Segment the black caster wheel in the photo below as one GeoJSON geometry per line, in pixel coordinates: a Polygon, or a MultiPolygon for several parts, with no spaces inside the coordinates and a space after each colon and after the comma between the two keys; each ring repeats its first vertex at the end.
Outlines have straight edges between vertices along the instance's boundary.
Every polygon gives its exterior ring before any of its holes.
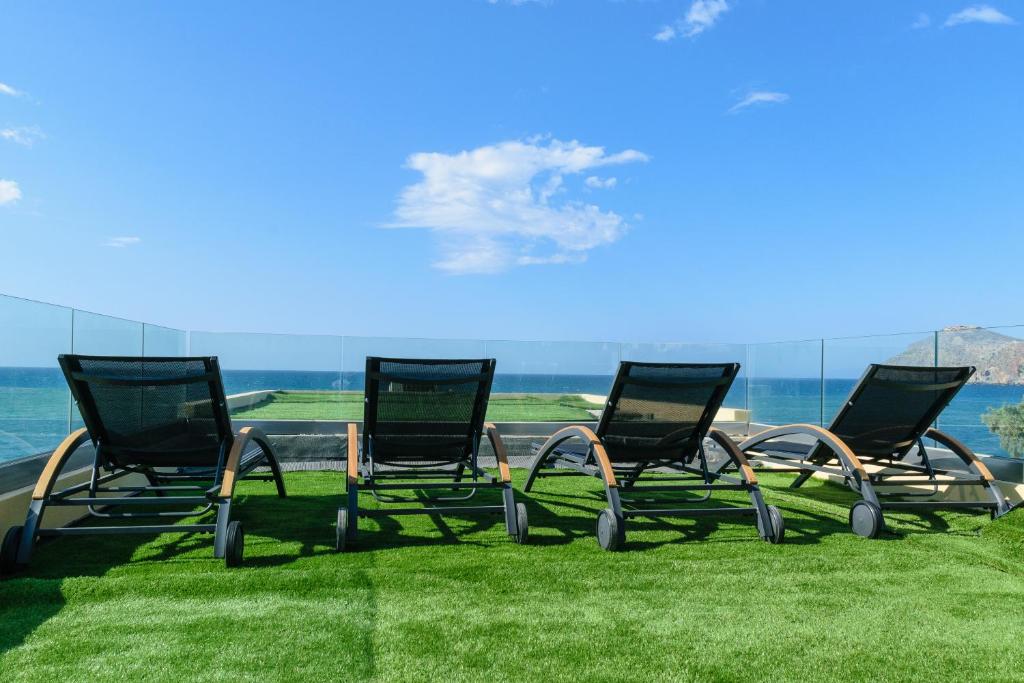
{"type": "Polygon", "coordinates": [[[598,541],[602,548],[609,551],[614,551],[619,549],[624,545],[625,536],[623,523],[618,519],[611,509],[605,509],[598,515],[596,532],[598,541]]]}
{"type": "Polygon", "coordinates": [[[0,576],[8,576],[13,574],[18,570],[17,555],[23,534],[24,527],[20,526],[14,526],[7,531],[0,546],[0,576]]]}
{"type": "Polygon", "coordinates": [[[867,538],[876,538],[883,528],[884,522],[881,509],[877,504],[862,500],[855,503],[850,509],[849,518],[850,527],[855,534],[867,538]]]}
{"type": "Polygon", "coordinates": [[[518,503],[515,506],[518,533],[513,536],[514,540],[519,544],[524,544],[528,541],[529,528],[526,504],[518,503]]]}
{"type": "Polygon", "coordinates": [[[237,567],[241,565],[244,553],[244,530],[240,521],[233,521],[228,524],[226,535],[225,563],[227,567],[237,567]]]}
{"type": "Polygon", "coordinates": [[[778,544],[783,542],[785,535],[785,523],[781,511],[774,505],[767,506],[771,528],[765,539],[772,544],[778,544]]]}

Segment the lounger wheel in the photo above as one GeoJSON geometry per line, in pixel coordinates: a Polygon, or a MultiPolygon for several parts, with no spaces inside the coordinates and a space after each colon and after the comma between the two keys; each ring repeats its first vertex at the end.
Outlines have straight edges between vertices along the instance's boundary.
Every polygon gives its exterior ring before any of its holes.
{"type": "Polygon", "coordinates": [[[529,526],[528,523],[527,509],[524,503],[517,503],[515,506],[517,525],[517,533],[513,537],[518,544],[525,544],[528,539],[529,526]]]}
{"type": "Polygon", "coordinates": [[[14,526],[7,530],[0,547],[0,576],[7,576],[16,572],[19,567],[16,558],[23,534],[24,528],[21,526],[14,526]]]}
{"type": "Polygon", "coordinates": [[[243,559],[244,549],[244,530],[240,521],[231,521],[227,527],[225,541],[225,563],[227,567],[236,567],[241,565],[243,559]]]}
{"type": "Polygon", "coordinates": [[[609,551],[614,551],[619,549],[623,546],[625,538],[624,528],[622,523],[617,517],[611,509],[605,509],[598,515],[596,532],[598,541],[602,548],[609,551]]]}
{"type": "Polygon", "coordinates": [[[772,544],[778,544],[783,542],[785,534],[785,523],[781,512],[775,505],[768,505],[767,508],[769,518],[769,522],[771,526],[765,539],[772,544]]]}
{"type": "Polygon", "coordinates": [[[856,502],[850,509],[849,518],[850,527],[855,534],[867,538],[876,538],[882,530],[884,523],[881,508],[873,502],[861,500],[856,502]]]}
{"type": "Polygon", "coordinates": [[[337,520],[335,548],[336,552],[342,552],[346,550],[348,539],[349,513],[347,508],[342,507],[337,510],[337,520]]]}

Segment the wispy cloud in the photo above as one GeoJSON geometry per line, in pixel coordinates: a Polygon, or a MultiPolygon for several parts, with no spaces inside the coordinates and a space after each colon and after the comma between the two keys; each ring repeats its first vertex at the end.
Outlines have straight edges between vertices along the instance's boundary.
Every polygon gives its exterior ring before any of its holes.
{"type": "Polygon", "coordinates": [[[585,179],[584,183],[587,187],[595,189],[610,189],[615,187],[617,183],[617,177],[610,177],[603,179],[597,176],[589,176],[585,179]]]}
{"type": "Polygon", "coordinates": [[[694,0],[685,15],[673,24],[664,26],[653,36],[656,41],[667,42],[680,35],[692,38],[713,27],[722,15],[730,9],[727,0],[694,0]]]}
{"type": "Polygon", "coordinates": [[[914,21],[911,25],[911,29],[923,29],[929,27],[931,24],[931,20],[930,16],[926,13],[918,13],[914,21]]]}
{"type": "Polygon", "coordinates": [[[989,5],[980,4],[968,7],[949,16],[943,26],[950,27],[971,23],[979,23],[1009,25],[1016,23],[1014,19],[1008,16],[997,9],[989,5]]]}
{"type": "Polygon", "coordinates": [[[17,182],[12,180],[0,179],[0,206],[13,203],[20,199],[22,195],[20,188],[17,182]]]}
{"type": "Polygon", "coordinates": [[[120,236],[110,238],[104,244],[104,246],[115,248],[123,248],[141,243],[141,238],[136,236],[120,236]]]}
{"type": "Polygon", "coordinates": [[[12,127],[0,129],[0,138],[23,146],[30,147],[37,141],[45,139],[45,135],[38,126],[32,126],[28,127],[12,127]]]}
{"type": "Polygon", "coordinates": [[[752,91],[745,96],[728,110],[729,113],[735,113],[752,106],[770,104],[780,104],[785,102],[789,99],[789,95],[785,93],[768,91],[752,91]]]}
{"type": "Polygon", "coordinates": [[[635,149],[609,154],[602,147],[542,138],[502,142],[452,154],[423,152],[409,156],[405,166],[421,173],[423,179],[400,192],[394,220],[384,228],[429,228],[438,238],[441,255],[433,266],[448,273],[497,273],[514,266],[584,261],[588,250],[616,241],[629,227],[620,215],[572,198],[566,179],[600,167],[646,161],[648,157],[635,149]]]}
{"type": "Polygon", "coordinates": [[[0,82],[0,94],[15,97],[19,97],[22,93],[18,90],[7,84],[0,82]]]}

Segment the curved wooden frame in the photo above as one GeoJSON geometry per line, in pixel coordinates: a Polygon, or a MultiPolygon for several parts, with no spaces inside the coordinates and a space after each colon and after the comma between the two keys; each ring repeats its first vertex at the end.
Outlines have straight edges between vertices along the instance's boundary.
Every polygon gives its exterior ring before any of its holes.
{"type": "Polygon", "coordinates": [[[500,476],[500,481],[504,483],[511,483],[511,477],[508,459],[507,449],[495,424],[489,422],[485,422],[484,427],[489,441],[495,454],[500,476]]]}
{"type": "Polygon", "coordinates": [[[743,452],[726,433],[716,428],[712,428],[707,435],[726,452],[735,463],[739,469],[740,475],[745,482],[750,485],[758,485],[758,480],[754,471],[743,452]]]}
{"type": "Polygon", "coordinates": [[[983,482],[982,484],[996,505],[994,516],[998,517],[1013,509],[999,487],[994,476],[988,468],[969,447],[954,437],[931,427],[925,434],[923,438],[929,438],[943,445],[956,455],[967,465],[968,469],[979,475],[983,482]]]}
{"type": "Polygon", "coordinates": [[[231,499],[238,477],[238,472],[242,456],[250,442],[254,442],[259,445],[274,477],[280,497],[286,497],[283,480],[278,463],[266,435],[258,428],[249,426],[242,428],[234,438],[233,444],[226,461],[220,489],[218,494],[220,498],[231,499]]]}
{"type": "Polygon", "coordinates": [[[611,489],[617,488],[618,484],[611,464],[604,446],[593,430],[583,425],[570,425],[551,435],[539,449],[530,468],[528,477],[524,489],[524,493],[530,491],[537,473],[546,461],[548,457],[559,445],[573,438],[578,438],[587,442],[597,461],[600,474],[606,486],[611,489]]]}
{"type": "Polygon", "coordinates": [[[68,435],[51,455],[37,481],[32,494],[32,500],[44,500],[49,497],[66,462],[75,451],[84,444],[91,440],[87,429],[83,427],[68,435]]]}
{"type": "Polygon", "coordinates": [[[740,443],[738,448],[744,452],[769,440],[784,436],[801,435],[813,436],[816,440],[830,448],[840,460],[846,470],[851,474],[856,474],[859,484],[866,482],[868,478],[867,472],[859,459],[849,447],[837,436],[825,428],[809,424],[799,423],[769,429],[752,436],[740,443]]]}

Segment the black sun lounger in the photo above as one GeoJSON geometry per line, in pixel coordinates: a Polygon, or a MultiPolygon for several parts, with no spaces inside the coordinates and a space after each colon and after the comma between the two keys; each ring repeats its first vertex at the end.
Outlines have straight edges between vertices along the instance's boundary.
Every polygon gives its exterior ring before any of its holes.
{"type": "Polygon", "coordinates": [[[551,436],[536,452],[524,490],[529,491],[539,476],[591,475],[603,479],[608,505],[597,517],[597,539],[605,550],[619,549],[625,541],[625,520],[634,517],[703,516],[753,516],[761,538],[774,543],[783,541],[784,523],[778,508],[765,505],[754,473],[742,453],[724,432],[712,428],[712,422],[739,370],[739,364],[684,364],[621,362],[596,432],[584,426],[568,426],[551,436]],[[716,490],[741,490],[749,493],[751,507],[704,507],[691,505],[708,501],[716,490]],[[680,492],[670,509],[643,507],[640,500],[626,500],[627,493],[643,496],[652,492],[680,492]],[[724,450],[728,462],[717,470],[709,467],[703,439],[710,437],[724,450]]]}
{"type": "Polygon", "coordinates": [[[362,448],[355,423],[348,426],[347,461],[347,501],[337,515],[336,549],[342,551],[356,540],[358,518],[418,514],[443,515],[504,514],[507,533],[520,544],[526,542],[528,531],[526,507],[514,501],[506,449],[494,425],[483,423],[495,368],[495,360],[426,360],[367,357],[362,448]],[[485,430],[497,459],[499,477],[493,476],[478,465],[479,444],[485,430]],[[475,505],[466,502],[483,488],[500,489],[504,500],[502,505],[475,505]],[[422,503],[416,507],[359,507],[359,489],[368,489],[379,503],[422,503]],[[404,496],[394,492],[414,492],[404,496]]]}
{"type": "Polygon", "coordinates": [[[800,487],[815,471],[837,476],[862,497],[851,507],[849,519],[852,530],[863,537],[875,538],[884,527],[883,509],[918,509],[959,508],[989,510],[994,518],[1011,509],[989,470],[964,443],[930,426],[974,373],[974,367],[914,367],[871,364],[827,429],[803,423],[768,429],[744,441],[739,447],[756,463],[775,464],[773,471],[799,472],[791,487],[800,487]],[[923,440],[930,439],[947,448],[965,465],[965,469],[950,469],[935,467],[923,440]],[[979,486],[985,491],[984,500],[936,500],[946,486],[979,486]],[[883,488],[917,486],[909,491],[875,491],[883,488]],[[805,440],[795,443],[793,437],[805,440]]]}
{"type": "Polygon", "coordinates": [[[277,460],[265,436],[252,427],[233,433],[217,357],[119,357],[60,355],[59,362],[86,426],[70,434],[51,456],[35,486],[24,527],[13,527],[4,538],[2,567],[10,571],[29,562],[37,537],[62,535],[183,532],[214,533],[214,555],[233,567],[242,561],[245,535],[240,522],[229,520],[235,483],[261,465],[269,466],[269,474],[254,474],[250,478],[276,481],[278,496],[286,496],[277,460]],[[64,466],[75,450],[91,441],[96,453],[89,481],[53,491],[64,466]],[[41,528],[45,510],[54,506],[78,506],[88,518],[123,520],[134,524],[41,528]],[[216,520],[200,520],[186,524],[170,524],[169,519],[201,516],[216,507],[216,520]],[[121,480],[132,475],[143,478],[146,483],[121,480]],[[138,525],[145,517],[162,523],[138,525]]]}

